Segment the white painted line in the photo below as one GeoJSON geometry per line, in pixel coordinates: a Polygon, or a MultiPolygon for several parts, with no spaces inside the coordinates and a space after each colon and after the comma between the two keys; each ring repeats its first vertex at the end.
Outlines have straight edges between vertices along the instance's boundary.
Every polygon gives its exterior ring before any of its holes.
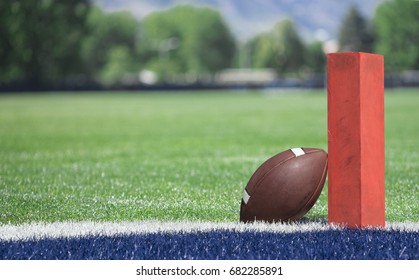
{"type": "Polygon", "coordinates": [[[295,155],[297,157],[305,154],[304,150],[301,148],[292,148],[291,150],[295,155]]]}
{"type": "MultiPolygon", "coordinates": [[[[233,230],[237,232],[251,231],[262,232],[287,233],[317,231],[322,231],[336,229],[341,229],[338,226],[330,225],[323,221],[306,221],[286,224],[276,223],[278,224],[258,223],[245,224],[238,222],[216,222],[162,221],[149,221],[115,222],[94,222],[90,221],[74,222],[36,223],[17,225],[0,225],[0,240],[19,240],[51,238],[92,236],[109,236],[133,234],[160,233],[179,233],[206,232],[216,230],[233,230]]],[[[419,232],[419,223],[407,222],[401,223],[388,223],[384,230],[391,230],[419,232]]]]}

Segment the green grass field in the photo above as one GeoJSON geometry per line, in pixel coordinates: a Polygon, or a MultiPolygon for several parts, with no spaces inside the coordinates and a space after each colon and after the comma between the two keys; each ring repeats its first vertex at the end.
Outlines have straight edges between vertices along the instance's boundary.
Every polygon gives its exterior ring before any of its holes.
{"type": "MultiPolygon", "coordinates": [[[[238,221],[242,190],[255,169],[270,156],[292,147],[318,147],[327,150],[327,104],[325,91],[240,92],[203,92],[138,94],[132,92],[25,95],[0,95],[0,224],[18,224],[39,221],[71,221],[166,220],[238,221]]],[[[387,221],[419,221],[419,89],[386,90],[386,189],[387,221]]],[[[317,203],[307,216],[312,218],[327,218],[327,184],[317,203]]]]}

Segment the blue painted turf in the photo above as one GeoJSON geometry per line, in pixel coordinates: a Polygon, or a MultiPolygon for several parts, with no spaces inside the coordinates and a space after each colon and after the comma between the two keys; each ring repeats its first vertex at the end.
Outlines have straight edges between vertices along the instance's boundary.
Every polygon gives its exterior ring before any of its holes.
{"type": "Polygon", "coordinates": [[[108,237],[98,236],[75,238],[46,239],[35,241],[0,241],[0,259],[135,259],[414,259],[419,260],[419,232],[382,231],[378,230],[332,230],[313,232],[291,233],[247,232],[237,232],[229,230],[179,234],[169,233],[156,233],[108,237]]]}

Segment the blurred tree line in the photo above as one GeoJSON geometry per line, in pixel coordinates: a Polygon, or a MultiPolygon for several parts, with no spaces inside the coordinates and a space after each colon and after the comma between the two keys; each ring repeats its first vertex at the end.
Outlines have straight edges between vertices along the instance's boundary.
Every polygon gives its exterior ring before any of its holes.
{"type": "Polygon", "coordinates": [[[82,63],[80,52],[80,43],[84,38],[86,26],[85,21],[89,13],[90,5],[87,0],[61,1],[46,0],[34,1],[1,0],[0,5],[0,82],[19,82],[33,84],[60,82],[64,77],[80,72],[82,63]]]}
{"type": "MultiPolygon", "coordinates": [[[[128,12],[106,13],[86,0],[61,1],[55,0],[23,1],[15,0],[2,0],[0,4],[0,85],[22,83],[37,86],[56,84],[97,82],[106,85],[111,85],[138,80],[138,74],[142,69],[157,74],[157,79],[166,80],[181,73],[183,78],[192,82],[206,75],[212,75],[225,68],[238,67],[275,69],[279,76],[290,75],[304,75],[308,73],[324,73],[326,58],[322,42],[317,41],[306,43],[300,36],[294,23],[287,19],[276,24],[271,31],[258,35],[243,43],[238,43],[221,15],[213,9],[189,6],[177,6],[171,9],[153,13],[140,21],[128,12]]],[[[387,71],[398,71],[404,69],[419,69],[419,2],[407,0],[390,0],[384,2],[377,8],[374,18],[370,20],[364,17],[355,6],[351,7],[341,23],[338,40],[339,50],[375,52],[385,55],[387,71]]]]}

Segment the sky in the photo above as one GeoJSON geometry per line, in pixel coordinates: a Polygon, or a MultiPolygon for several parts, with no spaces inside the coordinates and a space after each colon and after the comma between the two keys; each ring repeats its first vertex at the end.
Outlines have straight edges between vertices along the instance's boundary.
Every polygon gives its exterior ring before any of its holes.
{"type": "Polygon", "coordinates": [[[234,33],[239,40],[246,40],[259,33],[271,30],[276,22],[286,18],[290,18],[294,20],[303,38],[309,41],[316,39],[324,41],[332,40],[336,38],[341,20],[347,11],[351,4],[356,4],[364,16],[370,18],[372,17],[377,6],[382,0],[266,0],[153,0],[91,0],[108,12],[124,10],[132,12],[137,18],[142,19],[151,13],[178,5],[187,4],[210,7],[219,10],[234,33]]]}

